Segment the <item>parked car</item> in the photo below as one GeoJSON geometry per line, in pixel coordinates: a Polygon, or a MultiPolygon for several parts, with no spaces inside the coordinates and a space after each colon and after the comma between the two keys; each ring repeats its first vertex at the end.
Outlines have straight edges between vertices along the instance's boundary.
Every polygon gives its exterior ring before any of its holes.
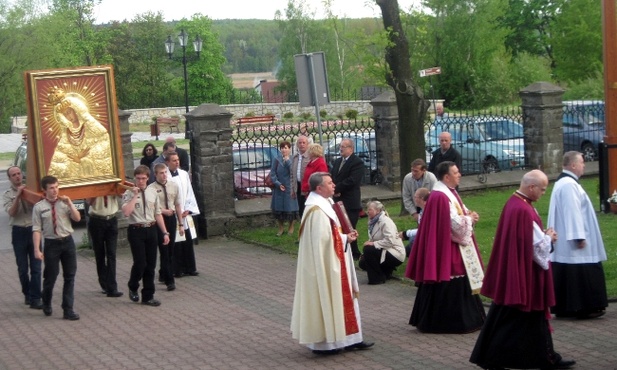
{"type": "Polygon", "coordinates": [[[324,147],[324,156],[327,164],[331,168],[336,160],[340,157],[340,145],[343,139],[352,139],[354,142],[354,153],[364,161],[365,171],[364,183],[376,184],[383,182],[378,168],[377,161],[377,150],[376,145],[375,132],[372,130],[368,132],[360,132],[340,133],[326,143],[324,147]]]}
{"type": "Polygon", "coordinates": [[[277,156],[279,152],[277,148],[266,144],[258,143],[248,143],[244,144],[235,144],[232,148],[234,183],[234,194],[236,199],[248,199],[272,194],[272,189],[265,185],[265,179],[271,169],[272,161],[277,156]]]}
{"type": "Polygon", "coordinates": [[[594,161],[598,159],[598,144],[603,141],[605,134],[605,124],[604,101],[596,100],[579,100],[577,101],[563,101],[563,133],[564,151],[580,151],[583,155],[585,161],[594,161]]]}
{"type": "Polygon", "coordinates": [[[452,145],[462,154],[462,174],[470,174],[484,171],[492,172],[517,168],[524,166],[524,141],[522,137],[522,127],[519,123],[503,117],[487,116],[464,116],[460,117],[449,117],[436,120],[425,134],[426,150],[431,152],[439,147],[438,135],[445,130],[452,135],[452,145]],[[492,132],[490,136],[487,132],[492,132]]]}
{"type": "MultiPolygon", "coordinates": [[[[27,174],[27,137],[24,135],[22,142],[16,151],[14,160],[12,165],[19,167],[22,172],[24,180],[25,181],[27,174]]],[[[82,221],[85,221],[86,203],[84,199],[73,199],[73,203],[78,211],[80,212],[82,221]]]]}

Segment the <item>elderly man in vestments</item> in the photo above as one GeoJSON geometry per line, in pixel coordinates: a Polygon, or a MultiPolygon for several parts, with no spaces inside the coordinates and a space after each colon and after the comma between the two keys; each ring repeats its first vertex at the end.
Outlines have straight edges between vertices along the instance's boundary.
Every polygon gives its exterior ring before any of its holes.
{"type": "Polygon", "coordinates": [[[330,174],[323,172],[316,172],[309,179],[310,193],[307,198],[301,224],[296,282],[291,323],[292,337],[318,354],[326,355],[338,353],[343,349],[352,350],[356,349],[360,350],[370,348],[375,343],[363,342],[360,316],[357,298],[359,291],[353,259],[348,242],[357,239],[357,230],[346,234],[341,233],[341,225],[333,208],[331,198],[335,187],[330,174]]]}
{"type": "Polygon", "coordinates": [[[554,186],[550,201],[548,220],[548,226],[553,227],[560,236],[550,257],[553,262],[553,275],[555,287],[556,303],[552,310],[559,317],[575,317],[581,319],[595,318],[603,315],[608,304],[605,279],[602,263],[607,257],[593,205],[585,191],[578,183],[578,178],[584,174],[585,164],[582,154],[575,151],[564,153],[563,162],[563,170],[554,186]]]}
{"type": "Polygon", "coordinates": [[[469,333],[480,329],[485,319],[485,312],[478,294],[481,287],[483,274],[480,256],[473,234],[473,227],[479,218],[478,214],[466,208],[455,189],[459,184],[461,175],[454,162],[447,161],[439,164],[436,169],[437,181],[426,204],[406,269],[405,276],[415,281],[418,288],[409,324],[417,327],[418,331],[432,333],[469,333]]]}
{"type": "Polygon", "coordinates": [[[545,192],[548,185],[548,177],[540,170],[533,170],[524,175],[519,188],[510,198],[504,207],[499,222],[491,255],[481,293],[494,299],[469,361],[483,368],[521,368],[566,369],[574,365],[574,361],[563,360],[561,356],[554,351],[549,323],[550,316],[549,307],[554,304],[554,296],[551,269],[549,258],[551,243],[558,239],[554,229],[543,230],[542,222],[532,202],[537,201],[545,192]]]}

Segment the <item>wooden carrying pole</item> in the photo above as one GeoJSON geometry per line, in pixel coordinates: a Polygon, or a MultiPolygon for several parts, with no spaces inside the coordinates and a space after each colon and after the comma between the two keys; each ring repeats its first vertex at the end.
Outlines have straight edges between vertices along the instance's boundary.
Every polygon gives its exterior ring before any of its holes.
{"type": "Polygon", "coordinates": [[[602,12],[603,32],[603,48],[605,92],[605,119],[606,135],[604,139],[609,148],[608,153],[608,167],[609,194],[613,192],[617,187],[617,147],[610,149],[617,145],[617,62],[617,33],[616,4],[617,0],[603,0],[602,3],[603,8],[602,12]]]}

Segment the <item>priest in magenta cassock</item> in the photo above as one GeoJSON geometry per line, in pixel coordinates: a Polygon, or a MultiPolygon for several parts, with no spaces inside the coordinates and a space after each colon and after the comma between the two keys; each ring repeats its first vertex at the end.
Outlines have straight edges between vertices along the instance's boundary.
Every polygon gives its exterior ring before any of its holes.
{"type": "Polygon", "coordinates": [[[607,257],[593,205],[585,191],[578,183],[578,178],[584,174],[585,164],[582,154],[575,151],[565,152],[563,159],[563,170],[555,184],[551,195],[548,218],[548,226],[553,227],[560,236],[551,255],[553,263],[553,273],[556,303],[551,311],[558,317],[572,317],[580,319],[586,319],[595,318],[603,315],[608,304],[604,271],[602,263],[607,257]]]}
{"type": "Polygon", "coordinates": [[[292,337],[312,350],[314,354],[327,355],[339,353],[342,349],[351,350],[363,350],[369,348],[375,343],[363,342],[359,308],[357,298],[359,291],[351,249],[348,242],[357,239],[357,230],[344,235],[340,230],[340,223],[332,205],[331,199],[335,186],[329,173],[316,172],[309,179],[310,193],[307,198],[301,224],[295,291],[291,322],[292,337]]]}
{"type": "Polygon", "coordinates": [[[485,312],[478,294],[481,287],[483,275],[481,260],[473,235],[473,226],[479,219],[478,213],[467,210],[455,189],[459,184],[461,175],[455,163],[447,161],[437,165],[436,174],[438,180],[429,196],[411,252],[406,270],[405,276],[415,281],[418,288],[409,324],[417,327],[418,331],[430,333],[469,333],[480,329],[485,319],[485,312]]]}
{"type": "Polygon", "coordinates": [[[554,229],[543,230],[542,222],[532,202],[537,201],[545,192],[548,185],[548,177],[540,170],[533,170],[524,175],[519,188],[510,198],[504,207],[499,222],[481,293],[493,300],[483,327],[469,361],[483,368],[491,369],[512,368],[566,369],[574,365],[575,361],[565,360],[554,351],[551,332],[549,307],[555,303],[550,258],[551,243],[558,239],[554,229]]]}

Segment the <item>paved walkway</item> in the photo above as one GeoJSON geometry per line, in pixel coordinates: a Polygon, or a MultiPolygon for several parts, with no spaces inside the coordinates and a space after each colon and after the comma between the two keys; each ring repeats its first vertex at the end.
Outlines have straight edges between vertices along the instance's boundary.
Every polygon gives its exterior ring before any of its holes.
{"type": "MultiPolygon", "coordinates": [[[[126,297],[131,258],[128,249],[121,250],[118,257],[118,278],[120,287],[126,294],[120,298],[107,298],[99,292],[92,252],[84,249],[78,253],[75,307],[82,320],[71,322],[63,320],[61,314],[61,278],[55,289],[52,317],[45,317],[41,311],[26,308],[19,290],[16,269],[11,250],[0,250],[0,369],[295,369],[473,369],[468,359],[478,333],[463,335],[432,335],[419,333],[407,323],[411,311],[415,290],[408,282],[392,281],[380,286],[368,286],[365,273],[360,272],[361,296],[360,301],[365,339],[377,342],[372,350],[319,358],[292,339],[289,330],[295,275],[295,257],[232,240],[219,238],[201,241],[196,250],[200,275],[178,279],[176,292],[157,290],[156,297],[162,301],[162,306],[155,308],[133,303],[126,297]]],[[[587,321],[553,320],[555,349],[578,361],[578,369],[617,369],[617,309],[612,305],[604,317],[587,321]]]]}

